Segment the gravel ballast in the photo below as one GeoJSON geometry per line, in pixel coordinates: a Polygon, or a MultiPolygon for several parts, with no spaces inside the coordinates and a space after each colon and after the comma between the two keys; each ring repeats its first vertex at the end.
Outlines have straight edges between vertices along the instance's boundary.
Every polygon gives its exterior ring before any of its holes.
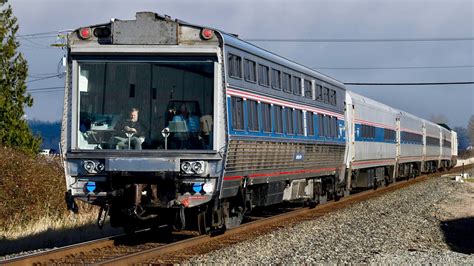
{"type": "MultiPolygon", "coordinates": [[[[187,262],[192,263],[234,263],[238,264],[257,263],[313,263],[317,262],[358,263],[450,263],[474,264],[474,255],[470,245],[464,246],[469,239],[462,239],[470,234],[452,239],[449,220],[455,218],[448,210],[451,205],[460,204],[459,195],[474,195],[474,186],[464,183],[457,183],[446,177],[439,177],[375,198],[329,214],[314,220],[303,222],[295,226],[278,230],[249,241],[245,241],[235,245],[192,258],[187,262]],[[466,253],[455,252],[462,250],[466,253]]],[[[471,224],[469,229],[471,234],[473,229],[471,224]]]]}

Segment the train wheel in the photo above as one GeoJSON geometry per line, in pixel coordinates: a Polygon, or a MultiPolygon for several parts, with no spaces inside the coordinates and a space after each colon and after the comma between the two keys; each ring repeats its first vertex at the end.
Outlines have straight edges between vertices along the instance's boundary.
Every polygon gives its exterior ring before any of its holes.
{"type": "Polygon", "coordinates": [[[199,212],[197,216],[197,220],[198,230],[201,235],[203,235],[208,234],[210,230],[208,229],[211,229],[207,227],[206,214],[206,212],[199,212]]]}

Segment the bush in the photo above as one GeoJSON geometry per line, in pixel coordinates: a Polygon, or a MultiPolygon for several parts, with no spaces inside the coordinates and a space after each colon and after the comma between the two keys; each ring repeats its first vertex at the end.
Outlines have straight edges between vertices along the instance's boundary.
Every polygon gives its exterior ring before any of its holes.
{"type": "Polygon", "coordinates": [[[35,221],[42,217],[46,216],[59,218],[68,213],[66,207],[64,200],[64,193],[66,189],[64,172],[59,159],[40,156],[36,156],[8,147],[0,147],[0,227],[4,228],[8,225],[14,224],[21,226],[35,221]]]}

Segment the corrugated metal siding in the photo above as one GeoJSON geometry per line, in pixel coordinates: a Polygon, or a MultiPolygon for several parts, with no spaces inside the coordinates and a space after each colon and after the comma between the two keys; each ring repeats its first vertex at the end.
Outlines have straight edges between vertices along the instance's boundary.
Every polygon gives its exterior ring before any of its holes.
{"type": "Polygon", "coordinates": [[[226,171],[226,175],[233,175],[237,174],[244,175],[250,173],[266,171],[291,170],[310,169],[314,169],[332,167],[337,167],[343,164],[344,146],[340,145],[309,144],[297,143],[262,141],[231,140],[229,144],[226,171]],[[295,160],[295,154],[304,154],[304,159],[300,160],[295,160]]]}

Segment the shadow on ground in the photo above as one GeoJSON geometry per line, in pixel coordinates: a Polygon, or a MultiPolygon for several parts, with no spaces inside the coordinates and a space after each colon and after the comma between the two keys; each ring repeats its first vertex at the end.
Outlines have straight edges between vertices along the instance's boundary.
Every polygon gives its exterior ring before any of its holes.
{"type": "Polygon", "coordinates": [[[91,224],[69,229],[53,230],[49,230],[36,234],[27,236],[13,240],[0,237],[0,256],[39,249],[54,248],[99,238],[113,235],[124,232],[120,229],[115,229],[106,224],[102,230],[98,228],[96,224],[91,224]]]}
{"type": "Polygon", "coordinates": [[[467,218],[454,219],[441,222],[440,227],[443,230],[445,242],[449,245],[451,250],[457,252],[468,254],[474,254],[474,217],[465,217],[467,218]]]}

